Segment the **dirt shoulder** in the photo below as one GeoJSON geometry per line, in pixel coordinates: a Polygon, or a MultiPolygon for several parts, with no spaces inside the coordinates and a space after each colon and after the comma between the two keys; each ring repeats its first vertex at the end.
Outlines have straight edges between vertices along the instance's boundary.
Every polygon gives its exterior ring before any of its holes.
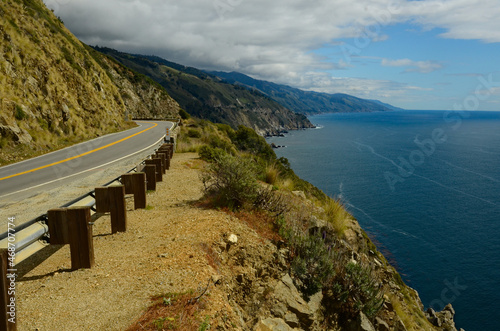
{"type": "MultiPolygon", "coordinates": [[[[158,183],[157,192],[147,193],[148,210],[133,210],[131,198],[128,202],[128,229],[126,233],[111,235],[109,215],[101,217],[93,227],[96,266],[91,269],[71,271],[69,246],[50,248],[45,254],[53,254],[36,267],[34,260],[19,266],[22,274],[17,283],[18,319],[18,330],[123,330],[132,324],[151,303],[150,297],[164,293],[180,293],[205,287],[209,278],[221,278],[221,272],[210,257],[213,244],[220,243],[230,234],[236,234],[240,244],[261,245],[261,240],[257,234],[235,218],[221,212],[195,207],[191,204],[200,198],[202,186],[198,174],[201,164],[196,154],[175,154],[170,168],[162,183],[158,183]]],[[[211,317],[211,325],[228,325],[237,318],[228,303],[224,286],[211,286],[207,294],[210,302],[201,315],[211,317]]]]}

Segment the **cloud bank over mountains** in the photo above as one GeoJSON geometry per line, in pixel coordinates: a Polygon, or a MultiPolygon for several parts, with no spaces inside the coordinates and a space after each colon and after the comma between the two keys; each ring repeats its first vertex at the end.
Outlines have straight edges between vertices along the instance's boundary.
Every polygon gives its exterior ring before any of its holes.
{"type": "MultiPolygon", "coordinates": [[[[154,54],[176,62],[200,68],[243,72],[260,79],[265,79],[306,89],[328,91],[328,86],[335,90],[330,92],[349,92],[353,87],[349,83],[359,83],[352,79],[345,79],[340,91],[338,81],[342,73],[336,70],[347,68],[352,65],[350,60],[363,54],[363,50],[371,44],[385,41],[391,38],[383,31],[388,27],[400,24],[410,24],[422,32],[436,28],[442,30],[441,38],[476,40],[486,43],[500,42],[500,9],[497,0],[436,0],[424,1],[388,0],[321,0],[313,2],[305,0],[276,0],[271,2],[262,0],[105,0],[44,0],[48,7],[55,11],[75,35],[88,44],[106,46],[129,52],[154,54]],[[323,56],[320,49],[329,49],[335,56],[323,56]]],[[[415,59],[408,56],[404,58],[384,58],[378,65],[385,66],[402,66],[406,72],[430,73],[444,67],[437,59],[415,59]]],[[[385,82],[381,82],[373,91],[384,88],[385,82]]],[[[390,90],[381,93],[391,94],[390,90]]],[[[369,86],[377,85],[376,81],[369,86]]]]}

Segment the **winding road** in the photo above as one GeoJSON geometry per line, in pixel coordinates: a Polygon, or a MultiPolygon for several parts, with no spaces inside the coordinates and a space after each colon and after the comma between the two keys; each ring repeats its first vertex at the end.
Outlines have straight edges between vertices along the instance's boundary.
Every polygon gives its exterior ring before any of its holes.
{"type": "Polygon", "coordinates": [[[62,186],[75,180],[81,176],[93,170],[123,159],[153,147],[161,142],[165,136],[166,128],[172,128],[175,123],[164,121],[137,121],[138,127],[121,132],[108,135],[34,158],[0,168],[0,207],[3,199],[21,201],[30,197],[36,191],[42,190],[46,187],[62,186]]]}

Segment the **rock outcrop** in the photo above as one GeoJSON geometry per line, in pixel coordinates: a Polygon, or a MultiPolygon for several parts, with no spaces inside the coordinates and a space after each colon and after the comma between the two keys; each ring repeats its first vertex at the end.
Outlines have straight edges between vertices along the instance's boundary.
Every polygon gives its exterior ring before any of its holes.
{"type": "MultiPolygon", "coordinates": [[[[224,275],[220,284],[224,284],[233,311],[237,313],[240,324],[237,328],[262,331],[275,330],[324,330],[375,331],[438,330],[457,331],[453,320],[455,312],[450,304],[441,311],[437,313],[430,309],[424,314],[424,309],[417,292],[404,284],[395,270],[376,249],[366,236],[356,221],[351,220],[344,239],[336,244],[336,248],[351,257],[351,263],[368,265],[374,270],[372,277],[386,293],[382,307],[376,315],[369,317],[360,310],[351,320],[334,319],[336,306],[330,301],[331,294],[320,291],[308,297],[300,292],[300,280],[295,278],[289,264],[290,253],[288,248],[280,248],[281,244],[267,241],[261,245],[242,243],[235,234],[228,234],[218,243],[212,244],[221,262],[220,272],[224,275]]],[[[334,231],[330,227],[329,223],[314,217],[309,226],[309,233],[334,231]]],[[[304,197],[297,195],[296,199],[301,199],[306,209],[312,207],[304,197]]]]}

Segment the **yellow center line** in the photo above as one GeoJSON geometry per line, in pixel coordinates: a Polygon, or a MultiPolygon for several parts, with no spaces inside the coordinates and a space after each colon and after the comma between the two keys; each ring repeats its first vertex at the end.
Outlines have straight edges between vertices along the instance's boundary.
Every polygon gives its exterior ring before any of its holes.
{"type": "Polygon", "coordinates": [[[72,157],[59,161],[46,165],[33,169],[12,175],[6,177],[0,178],[0,181],[11,178],[19,176],[37,171],[43,169],[56,165],[70,161],[90,154],[117,144],[121,142],[125,141],[133,137],[152,129],[158,125],[157,123],[154,123],[154,125],[146,129],[129,136],[117,141],[98,148],[92,150],[72,157]]]}

